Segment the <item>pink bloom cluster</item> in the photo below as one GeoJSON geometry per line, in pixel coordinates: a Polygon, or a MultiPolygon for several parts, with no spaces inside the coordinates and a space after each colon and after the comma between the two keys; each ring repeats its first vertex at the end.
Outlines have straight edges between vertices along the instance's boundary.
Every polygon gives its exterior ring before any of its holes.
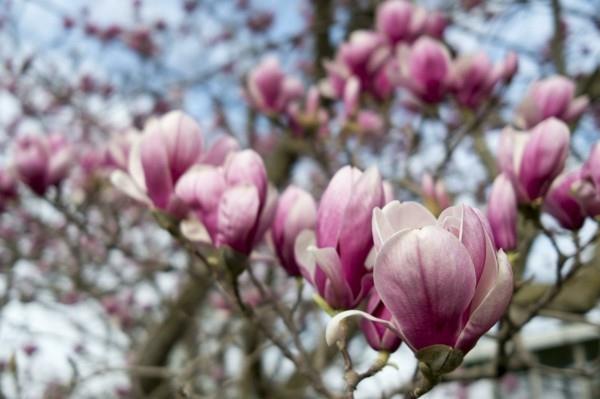
{"type": "MultiPolygon", "coordinates": [[[[352,33],[347,41],[341,44],[334,58],[325,62],[327,76],[318,87],[321,95],[343,101],[342,126],[363,133],[379,133],[386,127],[379,112],[369,108],[375,105],[388,103],[399,86],[410,93],[410,103],[425,104],[437,104],[451,95],[461,107],[476,108],[489,99],[498,83],[510,81],[517,69],[517,56],[510,52],[502,63],[493,64],[485,53],[460,56],[454,59],[441,41],[447,22],[443,14],[426,10],[405,0],[389,0],[378,6],[375,30],[359,30],[352,33]]],[[[309,88],[306,100],[305,113],[300,113],[299,99],[303,96],[303,87],[297,79],[285,75],[275,59],[267,58],[248,74],[247,93],[250,103],[258,110],[272,117],[282,114],[287,116],[294,131],[300,132],[307,128],[315,129],[315,125],[325,132],[329,119],[327,112],[319,106],[317,88],[309,88]]]]}
{"type": "Polygon", "coordinates": [[[155,208],[172,214],[176,216],[184,216],[186,209],[185,205],[175,194],[175,186],[185,172],[199,163],[212,164],[219,164],[223,162],[228,154],[238,148],[237,141],[227,138],[223,138],[215,143],[208,152],[203,152],[203,136],[199,125],[191,117],[178,111],[173,111],[159,118],[151,119],[147,124],[142,134],[130,135],[131,145],[122,147],[118,146],[109,153],[117,166],[122,167],[123,157],[127,156],[127,170],[117,170],[112,173],[111,177],[113,184],[133,198],[155,208]]]}
{"type": "Polygon", "coordinates": [[[596,146],[592,151],[587,161],[580,167],[567,173],[564,170],[570,147],[570,132],[565,122],[571,122],[580,117],[587,107],[588,101],[587,97],[575,97],[575,84],[570,80],[560,76],[553,76],[534,83],[519,107],[517,123],[528,128],[528,131],[517,131],[511,128],[506,128],[501,135],[498,153],[498,163],[502,174],[495,179],[490,195],[487,214],[493,231],[497,246],[506,250],[514,250],[517,245],[517,204],[542,204],[542,209],[554,217],[563,228],[574,230],[580,229],[587,217],[594,217],[600,214],[600,201],[599,180],[596,173],[599,154],[596,146]]]}

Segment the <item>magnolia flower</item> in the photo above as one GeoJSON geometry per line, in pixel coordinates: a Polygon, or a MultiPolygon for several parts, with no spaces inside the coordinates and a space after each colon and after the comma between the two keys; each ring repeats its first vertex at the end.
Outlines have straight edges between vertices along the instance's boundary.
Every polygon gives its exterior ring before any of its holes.
{"type": "Polygon", "coordinates": [[[378,99],[385,99],[391,94],[393,87],[389,80],[386,65],[390,53],[388,48],[384,45],[385,41],[383,37],[375,32],[360,30],[352,33],[349,40],[341,45],[334,61],[324,63],[329,76],[322,86],[323,92],[330,97],[341,98],[345,97],[346,86],[351,78],[356,78],[360,91],[370,93],[378,99]]]}
{"type": "Polygon", "coordinates": [[[496,84],[502,80],[509,80],[516,71],[516,60],[513,53],[509,54],[503,63],[493,65],[490,59],[483,51],[477,54],[458,57],[453,63],[452,90],[459,104],[466,107],[475,108],[479,106],[490,97],[496,84]]]}
{"type": "Polygon", "coordinates": [[[533,83],[524,99],[519,107],[517,119],[518,123],[526,128],[532,127],[542,121],[551,117],[555,117],[566,122],[570,122],[577,119],[584,112],[588,105],[589,101],[586,96],[575,97],[575,85],[573,81],[563,76],[553,76],[533,83]]]}
{"type": "Polygon", "coordinates": [[[73,160],[73,156],[71,148],[62,135],[56,134],[48,136],[27,136],[18,138],[14,152],[14,159],[15,169],[21,181],[30,187],[32,191],[39,195],[43,195],[50,186],[58,185],[67,175],[73,160]]]}
{"type": "Polygon", "coordinates": [[[277,199],[276,191],[268,185],[265,167],[259,155],[251,150],[243,150],[230,155],[223,166],[201,165],[191,169],[179,180],[175,188],[175,193],[195,214],[201,225],[197,227],[200,231],[193,234],[182,226],[182,230],[193,240],[198,239],[211,242],[216,247],[227,246],[245,255],[249,255],[254,247],[263,237],[273,218],[277,199]]]}
{"type": "Polygon", "coordinates": [[[443,211],[437,220],[427,209],[417,203],[393,201],[382,209],[375,209],[373,213],[373,235],[376,252],[374,271],[375,288],[391,315],[391,321],[382,320],[358,311],[343,312],[335,317],[327,327],[326,337],[330,343],[338,338],[342,331],[339,327],[344,318],[360,313],[364,317],[381,323],[396,332],[418,357],[426,362],[430,354],[443,356],[443,364],[432,362],[427,364],[434,372],[443,373],[451,371],[460,364],[464,355],[473,348],[479,338],[491,328],[505,312],[512,296],[513,288],[512,269],[503,250],[496,252],[490,230],[486,220],[476,209],[463,205],[450,207],[443,211]]]}
{"type": "MultiPolygon", "coordinates": [[[[578,169],[559,176],[553,183],[544,199],[543,207],[544,211],[553,216],[560,224],[563,227],[570,230],[577,230],[581,228],[586,218],[586,210],[584,204],[585,198],[578,196],[583,188],[582,175],[581,169],[578,169]]],[[[594,189],[591,197],[595,197],[594,189]]]]}
{"type": "Polygon", "coordinates": [[[279,62],[276,58],[270,57],[265,59],[249,73],[247,83],[248,97],[252,105],[262,112],[271,114],[285,111],[292,100],[301,96],[304,90],[301,82],[293,77],[286,77],[281,68],[279,62]]]}
{"type": "Polygon", "coordinates": [[[367,265],[367,258],[373,246],[372,234],[369,228],[372,209],[383,205],[384,193],[382,181],[378,171],[374,167],[362,173],[359,169],[346,166],[335,174],[324,193],[318,208],[316,231],[304,230],[297,238],[295,248],[296,258],[302,274],[317,290],[320,296],[334,309],[346,309],[354,307],[366,296],[372,285],[371,271],[367,265]]]}
{"type": "Polygon", "coordinates": [[[545,195],[553,180],[563,170],[569,150],[570,133],[568,128],[561,120],[550,118],[537,125],[531,132],[521,132],[508,128],[504,130],[500,139],[498,158],[499,167],[511,181],[520,203],[530,202],[545,195]]]}
{"type": "Polygon", "coordinates": [[[429,37],[421,37],[411,47],[403,46],[399,49],[397,59],[399,69],[397,79],[399,84],[409,89],[415,97],[426,103],[435,103],[439,102],[443,99],[449,88],[451,83],[451,75],[450,56],[448,51],[443,44],[429,37]]]}
{"type": "Polygon", "coordinates": [[[110,177],[115,186],[133,198],[152,207],[175,214],[181,213],[181,203],[174,194],[174,188],[181,176],[200,159],[203,147],[203,137],[199,125],[189,116],[179,111],[172,111],[158,119],[151,119],[147,124],[142,135],[135,138],[129,153],[128,166],[128,173],[120,170],[114,171],[110,177]]]}

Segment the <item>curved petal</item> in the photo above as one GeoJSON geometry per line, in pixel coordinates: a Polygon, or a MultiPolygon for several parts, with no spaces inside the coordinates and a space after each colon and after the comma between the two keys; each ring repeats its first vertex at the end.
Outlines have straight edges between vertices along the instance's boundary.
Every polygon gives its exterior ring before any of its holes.
{"type": "Polygon", "coordinates": [[[406,202],[392,201],[382,209],[376,208],[373,212],[372,226],[374,243],[377,250],[394,234],[404,229],[408,229],[421,228],[428,225],[436,225],[436,219],[427,208],[416,202],[406,202]]]}
{"type": "Polygon", "coordinates": [[[136,185],[143,191],[146,191],[146,187],[142,163],[141,160],[141,135],[135,135],[131,134],[131,146],[129,152],[129,156],[127,165],[128,171],[136,185]]]}
{"type": "Polygon", "coordinates": [[[223,170],[220,168],[206,166],[195,167],[184,174],[179,180],[175,188],[175,192],[178,198],[179,198],[190,207],[198,212],[201,217],[201,221],[213,239],[215,241],[218,222],[219,205],[223,192],[227,189],[223,170]]]}
{"type": "Polygon", "coordinates": [[[360,175],[360,171],[350,166],[346,166],[337,171],[329,183],[321,198],[318,209],[316,233],[317,239],[317,243],[320,247],[337,246],[339,236],[345,215],[347,206],[350,200],[354,181],[356,181],[360,175]]]}
{"type": "Polygon", "coordinates": [[[521,163],[519,171],[519,177],[521,184],[529,199],[533,200],[545,195],[553,180],[563,169],[569,152],[570,133],[567,125],[563,122],[555,118],[550,118],[537,125],[533,130],[523,153],[523,159],[528,160],[521,163]]]}
{"type": "Polygon", "coordinates": [[[328,345],[332,345],[340,340],[345,338],[346,331],[343,327],[342,321],[350,317],[360,316],[374,322],[383,324],[389,329],[395,332],[399,335],[399,333],[391,322],[373,316],[363,311],[357,310],[347,310],[339,313],[328,322],[326,329],[326,341],[328,345]]]}
{"type": "Polygon", "coordinates": [[[318,266],[323,272],[327,278],[325,282],[324,291],[320,294],[330,306],[335,309],[343,309],[351,306],[353,301],[352,293],[344,277],[342,267],[341,261],[335,249],[330,247],[324,248],[311,247],[309,250],[313,255],[318,266]]]}
{"type": "Polygon", "coordinates": [[[171,176],[168,157],[162,136],[156,131],[152,131],[146,134],[141,144],[141,159],[147,192],[149,197],[157,208],[166,209],[168,205],[173,189],[173,182],[171,176]]]}
{"type": "Polygon", "coordinates": [[[504,252],[501,250],[498,254],[498,263],[499,267],[497,276],[493,287],[479,305],[472,313],[461,333],[457,342],[456,348],[466,353],[474,346],[478,339],[494,325],[504,313],[510,302],[513,291],[513,280],[512,269],[504,252]]]}
{"type": "Polygon", "coordinates": [[[191,218],[180,221],[180,228],[182,235],[192,242],[198,242],[211,243],[212,241],[204,225],[200,221],[195,218],[191,218]]]}
{"type": "Polygon", "coordinates": [[[371,228],[372,210],[376,207],[383,205],[383,189],[381,177],[377,169],[373,167],[364,172],[355,182],[352,188],[352,193],[346,209],[346,215],[342,221],[342,227],[336,249],[341,260],[345,279],[355,295],[359,293],[361,280],[366,272],[365,261],[373,245],[371,228]]]}
{"type": "Polygon", "coordinates": [[[427,226],[418,230],[402,231],[389,238],[377,256],[374,272],[375,287],[385,305],[393,315],[406,342],[410,347],[416,350],[436,344],[454,345],[462,327],[461,318],[471,301],[475,290],[475,276],[474,267],[467,251],[460,241],[452,234],[438,226],[427,226]]]}
{"type": "Polygon", "coordinates": [[[130,175],[120,170],[116,170],[111,173],[110,178],[112,184],[118,189],[130,197],[148,206],[152,206],[152,203],[148,197],[136,184],[130,175]]]}
{"type": "Polygon", "coordinates": [[[171,111],[160,118],[160,128],[166,140],[167,151],[172,178],[175,181],[200,158],[203,147],[203,137],[200,127],[196,121],[186,114],[180,111],[171,111]]]}
{"type": "Polygon", "coordinates": [[[308,249],[315,246],[316,240],[315,232],[310,229],[302,230],[296,239],[294,247],[294,251],[296,263],[297,263],[301,273],[306,280],[310,282],[313,286],[315,285],[314,278],[316,269],[316,265],[313,253],[308,249]]]}
{"type": "Polygon", "coordinates": [[[253,150],[244,150],[233,154],[228,158],[224,167],[225,171],[225,176],[227,183],[231,186],[241,184],[251,184],[255,186],[261,203],[265,200],[267,193],[268,183],[266,171],[262,158],[253,150]]]}
{"type": "Polygon", "coordinates": [[[217,166],[223,165],[229,154],[239,150],[240,149],[239,144],[236,139],[231,136],[222,136],[214,142],[207,152],[202,156],[201,161],[202,163],[217,166]]]}
{"type": "Polygon", "coordinates": [[[463,204],[464,205],[453,206],[446,209],[440,214],[439,221],[442,227],[454,234],[463,244],[469,253],[475,267],[476,277],[476,281],[479,281],[486,261],[486,245],[487,233],[480,219],[472,208],[463,204]]]}

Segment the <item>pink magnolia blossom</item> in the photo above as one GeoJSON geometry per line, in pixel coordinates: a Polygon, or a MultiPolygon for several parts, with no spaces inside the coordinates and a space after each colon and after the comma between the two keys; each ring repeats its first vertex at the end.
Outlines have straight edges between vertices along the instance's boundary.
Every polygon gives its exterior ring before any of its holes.
{"type": "Polygon", "coordinates": [[[318,209],[316,231],[304,230],[296,241],[295,253],[298,264],[303,275],[317,290],[320,296],[334,309],[346,309],[355,307],[368,293],[372,285],[371,271],[367,264],[367,258],[373,246],[373,238],[369,229],[372,209],[383,205],[384,195],[382,180],[377,169],[372,168],[364,172],[352,167],[346,166],[335,174],[323,195],[318,209]]]}
{"type": "Polygon", "coordinates": [[[436,103],[442,101],[450,87],[452,75],[451,71],[450,56],[448,51],[443,44],[429,37],[420,37],[411,47],[403,46],[399,49],[397,58],[398,66],[398,73],[396,77],[400,85],[407,87],[415,97],[426,103],[436,103]]]}
{"type": "Polygon", "coordinates": [[[111,176],[113,184],[130,196],[152,207],[177,215],[182,214],[182,202],[175,196],[174,187],[185,172],[198,162],[202,154],[203,144],[203,136],[199,125],[189,116],[179,111],[172,111],[158,119],[153,119],[148,122],[142,135],[137,137],[128,154],[128,174],[120,170],[114,171],[111,176]]]}
{"type": "Polygon", "coordinates": [[[570,122],[578,119],[588,106],[589,101],[586,96],[575,97],[575,83],[571,80],[565,77],[557,75],[535,82],[530,88],[527,94],[519,107],[517,121],[526,128],[531,127],[548,118],[553,117],[560,119],[566,122],[570,122]]]}
{"type": "MultiPolygon", "coordinates": [[[[585,200],[579,196],[578,188],[582,190],[582,172],[580,168],[560,176],[554,181],[544,199],[543,207],[544,211],[553,216],[563,228],[571,230],[577,230],[582,227],[586,217],[585,200]]],[[[596,196],[594,191],[593,196],[596,196]]]]}
{"type": "Polygon", "coordinates": [[[478,339],[492,327],[506,310],[513,292],[512,269],[503,251],[496,252],[487,221],[476,209],[464,205],[449,207],[436,219],[425,207],[413,202],[401,203],[394,201],[382,209],[375,209],[373,216],[373,235],[377,254],[374,269],[375,288],[392,315],[392,323],[410,348],[416,351],[435,345],[445,345],[466,354],[474,346],[478,339]]]}
{"type": "Polygon", "coordinates": [[[493,65],[488,56],[483,51],[476,54],[458,57],[453,64],[452,90],[459,104],[469,108],[475,108],[479,106],[490,97],[495,86],[502,80],[506,80],[510,79],[516,70],[515,58],[510,54],[504,62],[493,65]]]}
{"type": "Polygon", "coordinates": [[[569,150],[570,133],[568,128],[561,120],[550,118],[537,125],[531,132],[521,132],[508,128],[504,130],[500,139],[498,154],[499,167],[513,183],[517,197],[521,203],[530,202],[545,195],[555,177],[562,172],[569,150]]]}
{"type": "Polygon", "coordinates": [[[66,177],[73,162],[73,154],[70,146],[62,135],[57,134],[53,134],[49,136],[26,136],[18,138],[14,152],[14,159],[15,169],[21,181],[30,187],[32,191],[39,195],[43,195],[50,186],[58,185],[66,177]]]}
{"type": "Polygon", "coordinates": [[[178,182],[175,191],[177,195],[195,214],[203,231],[195,235],[218,247],[227,246],[243,254],[250,254],[255,245],[262,239],[273,218],[277,200],[277,195],[274,189],[269,187],[263,162],[259,155],[251,150],[243,150],[230,155],[223,166],[200,165],[187,172],[178,182]]]}
{"type": "Polygon", "coordinates": [[[300,81],[292,77],[287,77],[281,69],[279,62],[276,58],[270,57],[265,59],[249,73],[247,83],[248,97],[252,105],[262,112],[269,114],[274,114],[286,110],[291,101],[302,96],[304,90],[300,81]]]}
{"type": "Polygon", "coordinates": [[[344,98],[346,91],[346,86],[353,77],[357,80],[360,93],[365,92],[369,93],[377,99],[382,100],[386,98],[391,94],[393,87],[388,76],[387,62],[390,54],[389,48],[386,47],[384,38],[376,32],[361,30],[352,33],[349,40],[341,45],[334,61],[330,61],[325,64],[328,73],[328,77],[321,88],[327,95],[337,98],[344,98]]]}

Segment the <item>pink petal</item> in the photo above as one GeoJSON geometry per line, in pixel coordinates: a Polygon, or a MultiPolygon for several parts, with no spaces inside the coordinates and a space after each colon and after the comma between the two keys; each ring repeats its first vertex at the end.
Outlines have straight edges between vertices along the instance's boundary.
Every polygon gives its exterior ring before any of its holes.
{"type": "Polygon", "coordinates": [[[483,271],[486,259],[486,245],[488,237],[485,229],[478,215],[474,212],[472,208],[464,205],[450,207],[444,210],[439,217],[439,222],[441,226],[455,235],[463,244],[469,253],[475,267],[476,279],[478,281],[483,271]]]}
{"type": "Polygon", "coordinates": [[[324,292],[321,292],[326,302],[335,309],[342,309],[350,306],[353,300],[352,293],[343,275],[341,261],[335,249],[330,247],[322,248],[313,247],[310,249],[318,266],[323,272],[327,278],[326,280],[324,292]]]}
{"type": "Polygon", "coordinates": [[[239,144],[236,139],[231,136],[223,136],[216,140],[207,152],[202,156],[201,161],[202,163],[211,165],[216,166],[221,166],[225,161],[230,154],[240,150],[239,144]]]}
{"type": "Polygon", "coordinates": [[[420,228],[429,225],[435,225],[437,222],[434,216],[423,206],[416,202],[407,202],[401,203],[398,201],[392,201],[382,209],[377,208],[373,210],[372,226],[374,243],[377,250],[393,235],[402,230],[420,228]]]}
{"type": "Polygon", "coordinates": [[[474,346],[478,339],[492,327],[497,322],[507,309],[513,292],[513,280],[512,269],[506,256],[503,251],[499,251],[497,259],[498,269],[493,285],[475,310],[471,312],[471,315],[461,333],[456,345],[463,353],[467,353],[474,346]]]}
{"type": "Polygon", "coordinates": [[[252,249],[252,244],[249,240],[249,236],[252,229],[255,225],[258,215],[260,203],[256,187],[249,185],[240,185],[227,189],[222,195],[218,210],[218,230],[215,244],[218,246],[227,245],[236,250],[245,254],[249,254],[252,249]]]}
{"type": "Polygon", "coordinates": [[[381,298],[394,317],[408,345],[415,350],[435,344],[454,346],[461,328],[461,319],[464,312],[469,306],[475,290],[475,276],[474,267],[465,248],[454,235],[436,226],[427,226],[417,230],[404,230],[389,238],[379,252],[374,269],[375,286],[381,298]]]}
{"type": "Polygon", "coordinates": [[[156,131],[151,131],[145,134],[140,148],[141,158],[147,193],[156,207],[160,209],[166,209],[168,205],[173,189],[173,183],[169,169],[168,158],[162,136],[156,131]]]}
{"type": "Polygon", "coordinates": [[[309,229],[305,229],[297,236],[294,246],[295,259],[304,278],[314,286],[315,284],[315,279],[316,265],[314,257],[312,253],[309,249],[315,247],[316,241],[315,231],[309,229]]]}
{"type": "Polygon", "coordinates": [[[160,128],[166,139],[168,157],[173,180],[175,181],[189,168],[198,161],[202,151],[203,145],[203,137],[200,127],[196,121],[181,111],[172,111],[164,115],[160,120],[160,128]]]}
{"type": "Polygon", "coordinates": [[[227,183],[231,186],[239,184],[250,184],[256,187],[261,203],[265,200],[267,192],[267,177],[265,167],[262,159],[257,153],[252,150],[244,150],[233,154],[228,158],[225,167],[225,175],[227,183]]]}

